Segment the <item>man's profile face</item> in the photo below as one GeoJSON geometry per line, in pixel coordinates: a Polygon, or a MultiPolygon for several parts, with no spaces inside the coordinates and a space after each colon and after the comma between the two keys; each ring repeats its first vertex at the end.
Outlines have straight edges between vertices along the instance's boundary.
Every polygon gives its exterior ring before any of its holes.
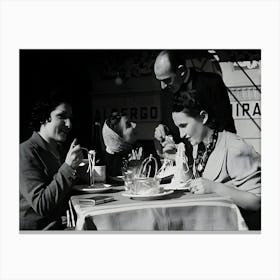
{"type": "Polygon", "coordinates": [[[157,59],[154,66],[154,70],[157,81],[158,79],[161,83],[161,88],[164,89],[168,89],[173,93],[177,92],[180,88],[183,82],[183,80],[180,75],[179,73],[172,71],[171,65],[169,60],[167,57],[163,57],[157,59]]]}

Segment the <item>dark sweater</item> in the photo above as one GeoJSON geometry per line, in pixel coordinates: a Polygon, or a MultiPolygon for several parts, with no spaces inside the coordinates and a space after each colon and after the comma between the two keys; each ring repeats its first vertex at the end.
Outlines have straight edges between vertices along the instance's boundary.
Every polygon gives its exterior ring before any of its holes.
{"type": "Polygon", "coordinates": [[[53,225],[52,229],[62,229],[61,217],[65,212],[68,207],[69,193],[76,179],[75,173],[73,169],[65,163],[61,165],[60,163],[47,148],[47,144],[39,134],[34,132],[31,138],[20,145],[20,184],[19,188],[20,194],[20,230],[40,230],[53,225]]]}

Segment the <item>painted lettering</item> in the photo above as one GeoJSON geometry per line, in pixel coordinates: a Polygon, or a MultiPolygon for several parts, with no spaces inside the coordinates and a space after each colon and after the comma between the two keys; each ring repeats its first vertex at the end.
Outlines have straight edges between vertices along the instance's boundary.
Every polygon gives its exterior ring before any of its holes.
{"type": "Polygon", "coordinates": [[[130,118],[133,122],[133,120],[137,120],[137,108],[133,107],[134,108],[130,108],[130,118]]]}
{"type": "Polygon", "coordinates": [[[259,108],[259,103],[256,103],[255,106],[253,113],[253,116],[257,115],[261,116],[260,107],[259,108]]]}
{"type": "Polygon", "coordinates": [[[249,113],[249,103],[244,103],[242,104],[243,114],[242,112],[243,116],[245,115],[249,116],[246,114],[249,113]]]}
{"type": "Polygon", "coordinates": [[[145,107],[141,107],[140,110],[140,119],[144,119],[142,120],[147,119],[147,115],[148,117],[147,112],[147,108],[145,107]]]}
{"type": "Polygon", "coordinates": [[[153,119],[157,119],[158,117],[158,112],[157,107],[151,107],[150,110],[150,118],[153,119]]]}

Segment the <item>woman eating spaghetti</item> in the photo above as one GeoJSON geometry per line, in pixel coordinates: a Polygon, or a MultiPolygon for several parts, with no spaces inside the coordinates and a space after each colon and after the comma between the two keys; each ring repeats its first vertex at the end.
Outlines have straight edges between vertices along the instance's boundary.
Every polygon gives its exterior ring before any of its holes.
{"type": "Polygon", "coordinates": [[[72,127],[72,108],[68,101],[60,95],[56,94],[49,98],[38,103],[33,110],[32,119],[33,135],[26,141],[20,145],[20,230],[62,229],[65,227],[62,222],[62,216],[64,216],[68,207],[69,193],[77,178],[76,171],[83,157],[81,147],[77,145],[76,140],[73,141],[67,153],[64,152],[62,145],[66,140],[69,133],[72,127]]]}
{"type": "Polygon", "coordinates": [[[194,178],[190,186],[193,193],[198,194],[203,194],[214,193],[231,198],[237,206],[245,210],[256,211],[260,209],[261,205],[261,172],[260,155],[249,145],[237,135],[226,131],[219,131],[217,124],[219,120],[214,120],[214,110],[218,110],[215,106],[215,101],[209,99],[209,95],[205,95],[200,92],[194,92],[183,91],[180,96],[176,95],[174,99],[172,118],[175,124],[179,129],[181,138],[187,138],[194,148],[193,156],[194,158],[193,172],[194,178]],[[198,144],[203,143],[205,147],[205,151],[196,153],[198,144]]]}
{"type": "Polygon", "coordinates": [[[137,139],[136,124],[130,121],[126,115],[122,115],[114,111],[109,118],[105,120],[102,130],[102,134],[104,143],[106,148],[105,158],[107,175],[112,177],[117,176],[122,174],[121,170],[122,164],[123,159],[126,159],[132,150],[133,146],[137,139]]]}

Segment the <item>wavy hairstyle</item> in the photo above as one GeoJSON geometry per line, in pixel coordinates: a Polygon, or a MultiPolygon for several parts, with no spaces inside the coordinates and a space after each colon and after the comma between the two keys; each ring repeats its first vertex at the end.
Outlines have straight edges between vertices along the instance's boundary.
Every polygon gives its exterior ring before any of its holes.
{"type": "Polygon", "coordinates": [[[215,113],[216,107],[212,100],[209,98],[210,96],[196,90],[188,90],[183,86],[177,93],[173,95],[173,112],[183,112],[187,113],[190,117],[196,118],[200,116],[200,112],[204,110],[208,113],[208,119],[205,125],[212,129],[223,130],[218,121],[215,117],[215,113]]]}
{"type": "Polygon", "coordinates": [[[42,124],[43,124],[47,121],[50,120],[50,116],[51,112],[55,110],[56,107],[63,103],[66,103],[71,104],[71,98],[66,92],[59,90],[57,90],[52,92],[48,95],[43,97],[35,103],[31,113],[31,118],[29,123],[29,127],[34,131],[39,131],[42,124]]]}

